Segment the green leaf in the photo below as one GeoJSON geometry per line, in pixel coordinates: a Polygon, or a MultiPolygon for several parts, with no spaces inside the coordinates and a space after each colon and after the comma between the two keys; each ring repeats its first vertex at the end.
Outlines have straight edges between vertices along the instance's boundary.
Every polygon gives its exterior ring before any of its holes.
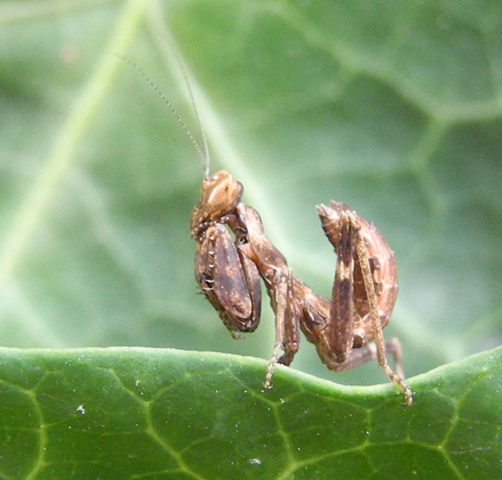
{"type": "MultiPolygon", "coordinates": [[[[187,70],[212,154],[212,172],[222,168],[231,172],[245,187],[244,201],[260,211],[268,237],[283,252],[294,272],[320,294],[330,295],[336,259],[320,228],[314,205],[334,200],[346,202],[363,217],[374,222],[397,254],[401,292],[386,337],[399,336],[404,346],[406,372],[410,377],[501,344],[502,226],[501,49],[502,5],[496,2],[369,1],[268,1],[134,0],[119,2],[96,0],[57,1],[0,1],[0,112],[0,339],[4,346],[62,348],[114,346],[168,347],[270,358],[274,334],[273,317],[265,301],[260,328],[242,342],[232,340],[209,304],[199,295],[193,278],[194,243],[189,239],[189,219],[200,192],[203,168],[189,138],[148,83],[114,53],[133,59],[167,96],[199,143],[201,137],[170,42],[175,46],[187,70]]],[[[494,377],[481,412],[492,411],[492,421],[482,425],[472,415],[456,429],[479,439],[453,449],[449,465],[460,465],[455,478],[470,478],[476,458],[484,458],[486,471],[496,476],[499,461],[480,445],[492,441],[492,452],[499,452],[497,391],[501,388],[494,377]]],[[[304,340],[292,368],[342,383],[373,385],[387,380],[374,363],[340,375],[329,371],[320,362],[313,347],[304,340]]],[[[412,382],[418,401],[405,416],[418,415],[405,434],[415,443],[414,428],[426,424],[437,440],[454,421],[429,420],[420,402],[425,390],[418,379],[412,382]]],[[[9,418],[24,418],[28,432],[39,426],[26,403],[14,401],[9,418]]],[[[399,416],[372,420],[370,436],[383,427],[402,434],[399,416]]],[[[390,478],[375,459],[367,478],[390,478]]],[[[36,372],[24,365],[15,378],[27,384],[36,372]]],[[[480,361],[476,375],[467,362],[452,366],[484,379],[480,361]]],[[[366,461],[356,455],[351,457],[354,479],[366,461]]],[[[19,479],[33,468],[12,460],[19,479]]],[[[255,391],[264,374],[262,362],[253,379],[255,391]]],[[[411,452],[414,464],[421,463],[425,449],[411,452]]],[[[454,385],[449,368],[441,371],[445,382],[454,385]]],[[[330,443],[311,443],[321,452],[334,446],[330,443]]],[[[437,446],[438,472],[446,465],[437,446]]],[[[83,371],[81,382],[90,381],[95,372],[83,371]]],[[[86,436],[80,452],[94,446],[86,436]]],[[[121,354],[110,361],[118,371],[121,354]]],[[[290,372],[298,386],[305,378],[290,372]]],[[[389,408],[399,410],[394,394],[389,408]]],[[[445,399],[445,419],[452,418],[445,399]]]]}
{"type": "Polygon", "coordinates": [[[0,447],[3,460],[0,472],[3,478],[85,478],[226,479],[237,478],[312,479],[352,478],[391,479],[415,478],[468,479],[499,477],[502,446],[499,440],[502,426],[500,402],[493,404],[492,397],[502,379],[502,348],[478,355],[415,378],[412,384],[417,393],[413,407],[403,407],[398,400],[398,394],[391,385],[372,387],[345,387],[282,367],[278,369],[273,390],[262,391],[260,381],[266,369],[265,361],[227,355],[170,350],[113,348],[63,351],[38,350],[29,353],[6,349],[0,350],[0,415],[3,432],[0,447]]]}

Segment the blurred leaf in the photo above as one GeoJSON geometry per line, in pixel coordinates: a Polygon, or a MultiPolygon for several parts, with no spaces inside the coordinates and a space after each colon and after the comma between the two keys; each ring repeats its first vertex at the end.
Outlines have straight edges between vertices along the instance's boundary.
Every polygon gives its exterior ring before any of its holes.
{"type": "Polygon", "coordinates": [[[266,368],[265,361],[227,355],[165,350],[115,348],[66,351],[33,351],[29,353],[6,349],[0,351],[0,382],[2,430],[0,474],[5,478],[75,478],[230,479],[234,478],[323,479],[341,478],[346,479],[458,479],[499,478],[501,471],[501,407],[492,394],[501,381],[502,348],[433,371],[415,379],[413,386],[417,392],[414,407],[402,407],[392,386],[364,387],[344,387],[282,367],[278,369],[274,389],[264,392],[256,379],[262,377],[266,368]],[[11,414],[23,406],[23,415],[11,414]]]}
{"type": "MultiPolygon", "coordinates": [[[[273,318],[266,304],[260,328],[242,342],[233,342],[209,304],[198,294],[193,277],[194,244],[189,240],[189,219],[200,190],[203,168],[188,137],[147,82],[113,53],[133,59],[168,97],[197,139],[201,137],[168,38],[175,45],[189,74],[213,156],[212,172],[224,167],[245,185],[245,201],[259,210],[271,241],[284,253],[296,274],[320,293],[329,295],[336,259],[319,226],[314,206],[332,199],[345,202],[377,225],[395,251],[399,262],[400,296],[387,335],[402,339],[408,376],[501,344],[502,280],[502,151],[500,94],[502,79],[502,5],[496,2],[352,1],[223,1],[56,1],[0,2],[0,112],[0,337],[4,346],[62,348],[131,345],[217,351],[270,358],[273,342],[273,318]]],[[[344,383],[375,384],[387,380],[374,364],[341,375],[328,371],[319,361],[312,346],[304,341],[293,368],[344,383]]]]}

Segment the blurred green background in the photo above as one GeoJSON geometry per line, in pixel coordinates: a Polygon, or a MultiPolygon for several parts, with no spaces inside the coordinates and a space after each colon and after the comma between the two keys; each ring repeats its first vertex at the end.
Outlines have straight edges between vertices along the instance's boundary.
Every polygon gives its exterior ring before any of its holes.
{"type": "MultiPolygon", "coordinates": [[[[273,344],[273,317],[266,299],[260,328],[240,342],[233,341],[209,303],[198,293],[192,270],[195,246],[188,233],[191,211],[199,196],[203,172],[201,162],[186,134],[149,84],[114,52],[135,61],[167,96],[198,140],[200,135],[170,43],[176,47],[189,74],[212,153],[212,173],[224,167],[245,185],[244,201],[260,210],[269,239],[284,253],[295,273],[321,294],[330,294],[336,258],[321,229],[314,205],[335,200],[345,202],[378,227],[397,254],[401,292],[386,336],[398,336],[403,343],[408,377],[501,343],[502,227],[502,2],[382,1],[138,1],[81,1],[0,2],[0,339],[3,346],[66,348],[92,346],[127,345],[220,351],[270,358],[273,344]]],[[[314,348],[304,341],[292,367],[340,382],[370,384],[386,381],[375,363],[341,375],[330,372],[318,360],[314,348]]]]}

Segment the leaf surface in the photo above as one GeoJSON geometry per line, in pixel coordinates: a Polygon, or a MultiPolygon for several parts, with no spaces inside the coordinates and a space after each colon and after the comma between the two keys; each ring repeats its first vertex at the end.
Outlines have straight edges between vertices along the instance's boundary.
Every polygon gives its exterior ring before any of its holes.
{"type": "Polygon", "coordinates": [[[219,354],[157,349],[112,348],[65,351],[34,350],[29,353],[4,348],[0,353],[0,415],[3,433],[0,452],[4,460],[0,472],[6,478],[154,478],[219,479],[223,478],[330,479],[336,471],[337,478],[378,479],[426,478],[457,479],[496,478],[500,473],[501,408],[491,401],[496,385],[500,385],[502,349],[481,354],[415,378],[411,384],[417,392],[413,407],[402,406],[392,386],[345,387],[282,367],[277,372],[273,389],[263,391],[260,380],[266,370],[266,362],[250,358],[219,354]],[[22,414],[12,414],[22,406],[22,414]]]}

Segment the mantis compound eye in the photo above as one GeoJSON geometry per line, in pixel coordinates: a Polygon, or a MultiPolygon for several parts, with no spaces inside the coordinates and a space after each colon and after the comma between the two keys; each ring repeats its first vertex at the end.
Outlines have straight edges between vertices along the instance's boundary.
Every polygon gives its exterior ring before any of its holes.
{"type": "Polygon", "coordinates": [[[205,211],[211,219],[219,218],[233,211],[241,200],[243,189],[242,184],[233,178],[228,172],[220,171],[215,174],[204,181],[203,188],[203,196],[202,200],[205,211]]]}

